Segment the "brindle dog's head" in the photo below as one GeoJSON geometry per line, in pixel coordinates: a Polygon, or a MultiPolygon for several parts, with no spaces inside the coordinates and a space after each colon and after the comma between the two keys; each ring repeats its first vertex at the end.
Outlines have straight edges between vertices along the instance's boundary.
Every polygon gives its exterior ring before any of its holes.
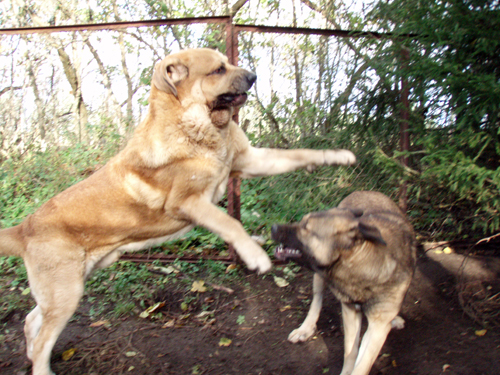
{"type": "Polygon", "coordinates": [[[300,222],[287,225],[272,225],[272,238],[283,245],[274,250],[276,258],[280,260],[294,260],[311,268],[315,271],[332,265],[336,262],[343,252],[347,252],[354,247],[368,240],[382,244],[385,244],[379,229],[364,222],[362,211],[336,208],[326,211],[307,214],[300,222]]]}
{"type": "Polygon", "coordinates": [[[184,107],[193,103],[207,105],[210,111],[225,110],[243,105],[247,98],[247,92],[256,80],[257,76],[253,73],[230,64],[226,56],[214,50],[202,48],[185,50],[169,55],[156,65],[152,80],[153,86],[159,90],[175,96],[184,107]]]}

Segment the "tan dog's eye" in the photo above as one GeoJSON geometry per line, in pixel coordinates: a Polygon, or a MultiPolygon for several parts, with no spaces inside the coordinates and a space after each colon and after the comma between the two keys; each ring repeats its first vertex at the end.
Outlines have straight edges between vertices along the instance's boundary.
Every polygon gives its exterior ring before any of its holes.
{"type": "Polygon", "coordinates": [[[217,69],[209,74],[209,75],[220,74],[225,74],[226,70],[226,69],[223,65],[221,66],[217,69]]]}

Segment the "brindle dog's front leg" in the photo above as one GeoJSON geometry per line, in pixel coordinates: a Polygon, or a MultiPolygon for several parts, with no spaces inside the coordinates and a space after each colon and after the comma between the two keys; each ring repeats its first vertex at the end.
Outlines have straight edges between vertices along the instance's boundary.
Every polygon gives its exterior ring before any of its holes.
{"type": "Polygon", "coordinates": [[[310,338],[314,333],[316,329],[316,324],[318,320],[322,306],[323,296],[325,281],[323,277],[316,273],[315,272],[313,279],[313,298],[306,318],[300,327],[291,332],[288,338],[289,341],[293,343],[303,342],[310,338]]]}

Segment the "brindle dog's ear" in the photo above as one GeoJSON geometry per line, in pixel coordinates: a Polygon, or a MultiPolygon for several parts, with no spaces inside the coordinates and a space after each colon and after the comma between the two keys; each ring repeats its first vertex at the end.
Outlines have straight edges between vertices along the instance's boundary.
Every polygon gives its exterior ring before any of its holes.
{"type": "Polygon", "coordinates": [[[350,211],[352,212],[356,219],[357,218],[358,218],[362,216],[364,212],[363,210],[359,209],[351,209],[350,211]]]}
{"type": "Polygon", "coordinates": [[[176,85],[180,83],[184,79],[188,76],[188,68],[177,58],[171,57],[167,57],[155,65],[152,81],[156,88],[167,93],[170,93],[177,97],[178,95],[176,85]]]}
{"type": "Polygon", "coordinates": [[[360,232],[363,236],[366,239],[375,242],[377,242],[383,245],[386,245],[386,243],[382,237],[382,236],[378,228],[374,226],[369,224],[363,223],[363,221],[360,221],[358,227],[360,232]]]}

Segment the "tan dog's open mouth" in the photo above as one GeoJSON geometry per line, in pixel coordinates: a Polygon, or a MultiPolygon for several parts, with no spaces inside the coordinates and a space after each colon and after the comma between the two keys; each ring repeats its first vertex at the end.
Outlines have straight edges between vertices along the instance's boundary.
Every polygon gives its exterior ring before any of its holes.
{"type": "Polygon", "coordinates": [[[214,109],[220,109],[232,107],[238,107],[243,105],[246,101],[248,96],[247,93],[243,93],[231,94],[227,93],[229,94],[223,94],[217,97],[217,99],[214,105],[214,109]]]}

